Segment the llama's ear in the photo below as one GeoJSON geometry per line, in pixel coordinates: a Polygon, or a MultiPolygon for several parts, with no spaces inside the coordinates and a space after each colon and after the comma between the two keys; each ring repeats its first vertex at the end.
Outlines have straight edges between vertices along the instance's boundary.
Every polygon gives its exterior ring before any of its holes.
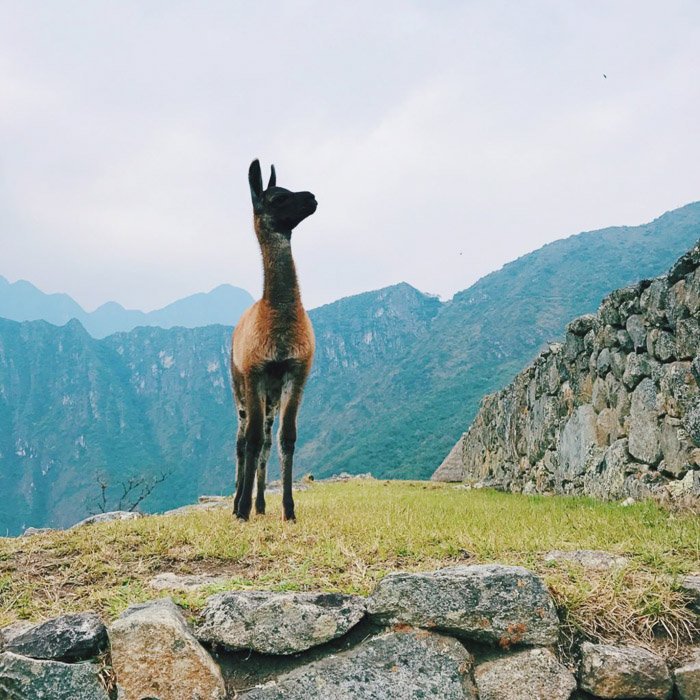
{"type": "Polygon", "coordinates": [[[249,170],[249,176],[248,176],[252,200],[255,208],[259,206],[261,202],[263,194],[263,186],[261,170],[259,160],[255,159],[251,164],[249,170]]]}
{"type": "Polygon", "coordinates": [[[271,173],[267,188],[271,188],[276,186],[276,173],[274,165],[271,165],[271,173]]]}

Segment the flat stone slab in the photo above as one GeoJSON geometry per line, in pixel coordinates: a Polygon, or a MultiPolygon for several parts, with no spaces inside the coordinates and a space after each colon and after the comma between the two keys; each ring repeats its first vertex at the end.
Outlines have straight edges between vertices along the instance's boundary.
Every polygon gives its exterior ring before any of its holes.
{"type": "Polygon", "coordinates": [[[538,648],[511,654],[497,659],[483,663],[477,666],[474,674],[480,700],[568,700],[577,686],[575,676],[559,662],[551,651],[538,648]]]}
{"type": "Polygon", "coordinates": [[[209,654],[197,641],[189,630],[183,616],[171,599],[167,599],[131,606],[109,628],[112,664],[124,700],[141,700],[147,698],[157,698],[161,700],[191,699],[202,700],[225,700],[226,692],[221,672],[209,654]]]}
{"type": "Polygon", "coordinates": [[[252,689],[240,695],[241,700],[426,700],[433,698],[443,700],[477,700],[478,696],[471,680],[472,657],[457,640],[425,631],[408,630],[388,633],[370,639],[350,650],[301,667],[264,686],[252,689]]]}
{"type": "Polygon", "coordinates": [[[150,587],[156,590],[184,590],[193,591],[200,590],[209,586],[222,584],[228,580],[227,577],[221,576],[203,575],[182,575],[171,572],[165,572],[155,576],[149,583],[150,587]]]}
{"type": "Polygon", "coordinates": [[[365,616],[365,601],[360,597],[330,593],[281,593],[258,591],[239,591],[218,594],[209,598],[201,616],[201,623],[197,626],[196,634],[199,639],[208,643],[222,645],[230,649],[249,649],[265,654],[284,655],[296,653],[327,642],[344,634],[359,622],[365,616]]]}
{"type": "Polygon", "coordinates": [[[452,567],[428,573],[400,573],[390,574],[381,580],[367,602],[367,610],[373,620],[382,624],[405,624],[447,632],[456,636],[504,647],[519,644],[548,646],[558,641],[559,623],[555,605],[543,581],[525,568],[499,565],[473,565],[452,567]]]}
{"type": "Polygon", "coordinates": [[[673,683],[667,665],[661,657],[643,648],[627,646],[599,645],[586,642],[581,647],[580,688],[600,698],[647,698],[653,700],[667,700],[671,694],[673,683]]]}
{"type": "Polygon", "coordinates": [[[143,517],[143,514],[137,512],[127,511],[112,511],[114,512],[101,513],[90,516],[80,521],[69,528],[72,529],[106,522],[110,522],[124,520],[131,520],[143,517]]]}
{"type": "Polygon", "coordinates": [[[64,615],[30,627],[13,636],[5,645],[5,649],[16,654],[36,659],[57,660],[71,662],[90,659],[107,649],[109,643],[106,627],[95,612],[64,615]]]}
{"type": "Polygon", "coordinates": [[[628,558],[622,556],[599,550],[581,550],[569,551],[553,550],[544,556],[544,562],[561,562],[577,564],[587,569],[602,571],[625,567],[630,563],[628,558]]]}
{"type": "Polygon", "coordinates": [[[109,696],[99,679],[100,666],[92,663],[66,663],[55,661],[33,659],[6,652],[0,655],[0,699],[5,700],[109,700],[109,696]]]}

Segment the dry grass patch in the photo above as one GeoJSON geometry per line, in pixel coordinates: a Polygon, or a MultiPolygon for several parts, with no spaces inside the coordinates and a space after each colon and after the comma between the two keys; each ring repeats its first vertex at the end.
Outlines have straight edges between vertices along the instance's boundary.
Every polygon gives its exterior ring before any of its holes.
{"type": "Polygon", "coordinates": [[[677,588],[681,576],[700,569],[700,520],[693,514],[672,513],[648,502],[627,508],[586,499],[513,495],[487,491],[466,491],[442,484],[361,480],[344,483],[321,483],[296,495],[298,523],[282,523],[280,496],[269,496],[268,515],[241,524],[232,517],[228,508],[123,521],[24,538],[0,540],[0,627],[19,619],[41,619],[69,611],[94,609],[111,619],[132,603],[163,595],[150,589],[149,580],[159,572],[224,574],[228,583],[196,592],[175,595],[177,602],[196,611],[211,592],[229,589],[322,590],[368,594],[383,575],[395,570],[428,570],[452,564],[497,562],[525,566],[545,576],[571,633],[593,639],[685,643],[698,638],[697,619],[689,613],[677,588]],[[632,565],[614,572],[591,573],[571,564],[545,564],[542,555],[553,549],[601,549],[630,557],[632,565]]]}

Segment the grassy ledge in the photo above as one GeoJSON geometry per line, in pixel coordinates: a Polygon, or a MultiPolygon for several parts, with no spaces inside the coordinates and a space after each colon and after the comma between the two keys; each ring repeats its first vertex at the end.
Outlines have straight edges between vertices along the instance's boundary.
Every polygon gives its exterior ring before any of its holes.
{"type": "Polygon", "coordinates": [[[268,497],[268,514],[239,524],[227,508],[117,522],[17,539],[0,539],[0,627],[21,619],[37,620],[68,612],[95,609],[111,620],[131,604],[166,594],[150,589],[149,580],[159,572],[224,574],[228,583],[200,591],[173,596],[177,602],[196,613],[208,595],[223,590],[255,588],[273,590],[322,590],[367,594],[384,575],[395,570],[428,570],[457,563],[498,563],[523,565],[543,575],[560,609],[569,635],[609,641],[624,640],[674,649],[699,638],[697,620],[687,609],[677,584],[683,575],[700,570],[700,517],[671,513],[651,503],[622,507],[585,498],[528,496],[482,490],[468,491],[450,485],[419,482],[354,480],[343,483],[320,483],[296,495],[298,523],[282,523],[280,496],[268,497]],[[542,555],[553,549],[600,549],[630,557],[630,566],[611,572],[589,572],[573,564],[545,563],[542,555]]]}

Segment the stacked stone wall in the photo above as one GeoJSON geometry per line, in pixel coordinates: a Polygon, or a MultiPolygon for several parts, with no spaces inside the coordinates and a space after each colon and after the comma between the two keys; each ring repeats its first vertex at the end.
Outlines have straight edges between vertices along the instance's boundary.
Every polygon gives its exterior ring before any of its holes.
{"type": "Polygon", "coordinates": [[[675,263],[667,275],[615,291],[604,299],[596,314],[585,315],[569,323],[563,343],[553,343],[504,390],[486,397],[474,422],[433,477],[437,480],[459,480],[524,493],[585,494],[604,499],[644,498],[650,496],[694,498],[700,496],[700,243],[675,263]]]}

